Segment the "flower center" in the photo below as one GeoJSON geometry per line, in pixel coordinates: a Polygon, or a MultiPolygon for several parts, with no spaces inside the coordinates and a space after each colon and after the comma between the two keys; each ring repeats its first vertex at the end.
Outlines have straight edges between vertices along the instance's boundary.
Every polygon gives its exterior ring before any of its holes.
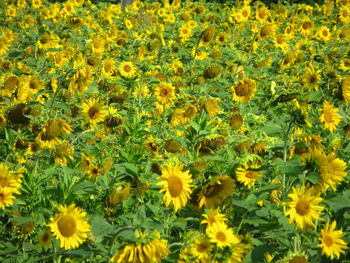
{"type": "Polygon", "coordinates": [[[65,237],[71,237],[76,231],[76,223],[75,219],[71,216],[70,215],[66,215],[57,221],[58,228],[61,234],[65,237]]]}
{"type": "Polygon", "coordinates": [[[218,232],[216,235],[216,239],[222,242],[225,242],[226,241],[226,237],[225,233],[221,232],[218,232]]]}
{"type": "Polygon", "coordinates": [[[90,108],[89,107],[88,114],[91,119],[95,118],[98,112],[98,111],[97,107],[93,106],[90,108]]]}
{"type": "Polygon", "coordinates": [[[323,36],[327,37],[328,35],[328,31],[327,30],[323,30],[322,32],[323,36]]]}
{"type": "Polygon", "coordinates": [[[326,111],[323,113],[324,117],[324,118],[327,123],[331,123],[332,121],[332,114],[330,112],[326,111]]]}
{"type": "Polygon", "coordinates": [[[0,201],[2,204],[5,200],[5,194],[4,193],[0,193],[0,201]]]}
{"type": "Polygon", "coordinates": [[[125,65],[124,68],[125,73],[126,72],[130,72],[131,70],[131,66],[129,65],[125,65]]]}
{"type": "Polygon", "coordinates": [[[179,177],[175,176],[171,176],[168,180],[168,185],[170,194],[172,197],[176,197],[180,195],[183,189],[183,185],[181,179],[179,177]]]}
{"type": "Polygon", "coordinates": [[[309,83],[312,84],[316,83],[317,82],[317,78],[314,74],[310,76],[309,83]]]}
{"type": "Polygon", "coordinates": [[[199,245],[198,243],[197,250],[198,252],[203,253],[207,251],[208,249],[208,245],[205,243],[200,243],[199,245]]]}
{"type": "Polygon", "coordinates": [[[333,245],[333,241],[332,237],[331,237],[328,235],[326,235],[323,239],[324,242],[326,246],[331,247],[333,245]]]}
{"type": "Polygon", "coordinates": [[[166,89],[161,89],[160,92],[160,96],[163,97],[167,97],[168,95],[168,90],[166,89]]]}
{"type": "Polygon", "coordinates": [[[303,216],[307,214],[308,214],[309,210],[310,210],[310,206],[309,202],[308,202],[304,200],[299,200],[297,204],[296,205],[296,211],[299,215],[303,216]]]}
{"type": "Polygon", "coordinates": [[[257,177],[255,173],[256,172],[251,171],[247,171],[246,174],[246,178],[251,179],[257,179],[257,177]]]}
{"type": "Polygon", "coordinates": [[[235,91],[238,97],[239,96],[243,97],[245,96],[249,93],[249,89],[248,89],[247,85],[240,83],[235,87],[235,91]]]}
{"type": "Polygon", "coordinates": [[[0,185],[1,187],[5,187],[8,186],[8,179],[5,177],[0,177],[0,185]]]}

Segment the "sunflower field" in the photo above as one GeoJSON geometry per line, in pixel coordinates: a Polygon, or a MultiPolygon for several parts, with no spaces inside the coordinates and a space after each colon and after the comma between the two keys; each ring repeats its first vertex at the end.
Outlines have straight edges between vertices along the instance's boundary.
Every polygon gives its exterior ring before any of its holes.
{"type": "Polygon", "coordinates": [[[0,4],[0,262],[48,262],[187,263],[269,263],[305,263],[350,262],[350,0],[327,0],[322,4],[301,4],[286,2],[268,5],[258,1],[245,0],[222,3],[189,0],[135,1],[129,5],[83,0],[54,1],[42,0],[2,0],[0,4]]]}

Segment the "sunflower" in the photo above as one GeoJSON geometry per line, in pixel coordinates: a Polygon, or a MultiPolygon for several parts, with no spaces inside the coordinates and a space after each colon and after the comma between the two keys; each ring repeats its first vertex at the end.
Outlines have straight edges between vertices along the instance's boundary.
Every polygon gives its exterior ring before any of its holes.
{"type": "Polygon", "coordinates": [[[350,58],[345,58],[341,59],[340,63],[339,68],[344,71],[349,71],[350,69],[350,58]]]}
{"type": "Polygon", "coordinates": [[[17,176],[9,171],[9,167],[5,164],[4,163],[0,163],[0,187],[9,189],[12,193],[20,193],[19,190],[19,189],[21,186],[21,178],[17,176]]]}
{"type": "Polygon", "coordinates": [[[324,101],[323,106],[322,113],[319,119],[320,121],[324,123],[324,127],[330,131],[332,133],[334,132],[341,121],[342,119],[342,117],[339,113],[338,115],[339,109],[337,108],[333,108],[333,104],[329,103],[328,101],[324,101]]]}
{"type": "Polygon", "coordinates": [[[196,261],[205,262],[209,262],[210,252],[212,248],[212,244],[210,242],[209,238],[204,235],[201,236],[195,239],[194,243],[191,245],[190,250],[191,255],[193,255],[196,259],[196,261]]]}
{"type": "Polygon", "coordinates": [[[39,133],[36,139],[36,143],[43,149],[47,148],[50,149],[54,149],[57,145],[61,143],[60,136],[64,136],[72,131],[70,124],[66,121],[62,119],[54,119],[45,124],[39,133]]]}
{"type": "Polygon", "coordinates": [[[90,123],[93,126],[97,125],[100,122],[104,121],[104,119],[108,114],[107,110],[104,110],[104,106],[101,104],[95,99],[91,99],[86,102],[82,104],[83,108],[82,112],[85,118],[86,123],[90,123]]]}
{"type": "Polygon", "coordinates": [[[117,263],[122,263],[126,262],[130,263],[149,262],[160,263],[170,252],[167,247],[166,244],[167,241],[164,239],[160,239],[160,235],[158,232],[155,234],[155,238],[150,241],[141,244],[131,243],[126,245],[119,250],[109,261],[117,263]]]}
{"type": "Polygon", "coordinates": [[[60,247],[63,247],[67,250],[71,248],[76,248],[85,241],[90,231],[90,226],[87,221],[86,217],[86,213],[81,209],[75,206],[75,204],[71,204],[70,206],[60,205],[59,208],[60,213],[56,214],[54,217],[49,220],[51,221],[48,225],[56,238],[60,240],[60,247]]]}
{"type": "Polygon", "coordinates": [[[218,100],[214,98],[209,98],[206,100],[205,107],[205,108],[207,112],[210,117],[213,117],[218,114],[220,109],[220,105],[218,100]]]}
{"type": "Polygon", "coordinates": [[[346,168],[346,162],[338,158],[336,158],[335,153],[331,153],[327,155],[327,161],[324,165],[320,165],[320,173],[323,178],[322,174],[327,174],[326,179],[327,177],[327,182],[324,182],[326,190],[327,190],[330,185],[335,192],[336,188],[336,185],[338,185],[343,181],[345,176],[347,175],[346,168]]]}
{"type": "Polygon", "coordinates": [[[341,88],[342,90],[342,94],[345,101],[345,102],[350,103],[350,76],[348,76],[343,80],[341,88]]]}
{"type": "Polygon", "coordinates": [[[339,8],[339,14],[338,12],[339,18],[339,20],[343,23],[345,24],[350,22],[350,10],[349,6],[343,5],[339,8]]]}
{"type": "Polygon", "coordinates": [[[219,223],[215,223],[210,227],[209,228],[207,234],[210,239],[211,242],[216,244],[218,248],[228,246],[239,243],[240,242],[239,238],[235,235],[234,234],[232,229],[227,226],[224,222],[217,222],[219,223]]]}
{"type": "Polygon", "coordinates": [[[324,229],[321,230],[321,236],[319,239],[321,243],[317,246],[321,248],[322,248],[322,254],[326,254],[327,257],[331,258],[331,260],[333,260],[335,255],[338,259],[339,258],[341,253],[345,255],[345,249],[347,249],[347,243],[343,241],[342,237],[344,236],[342,230],[335,230],[336,225],[336,221],[332,221],[334,222],[329,226],[329,221],[327,221],[325,225],[324,229]]]}
{"type": "Polygon", "coordinates": [[[197,52],[195,56],[195,59],[201,61],[205,59],[206,57],[207,59],[208,54],[207,52],[201,50],[197,51],[197,52]]]}
{"type": "Polygon", "coordinates": [[[90,83],[92,82],[93,78],[92,74],[93,74],[92,68],[90,66],[86,66],[81,68],[76,72],[75,72],[70,80],[68,88],[69,91],[73,93],[76,93],[76,91],[83,92],[87,90],[90,83]]]}
{"type": "Polygon", "coordinates": [[[33,8],[38,9],[42,6],[42,0],[33,0],[32,3],[33,8]]]}
{"type": "Polygon", "coordinates": [[[243,168],[241,167],[236,169],[238,170],[236,172],[237,180],[241,183],[242,183],[249,188],[253,187],[256,180],[262,176],[259,171],[255,171],[248,169],[251,168],[257,168],[256,164],[250,167],[247,166],[247,165],[243,168]]]}
{"type": "Polygon", "coordinates": [[[208,214],[203,214],[201,215],[205,218],[201,221],[201,224],[207,224],[207,229],[208,229],[215,223],[224,222],[228,219],[225,218],[225,214],[221,214],[218,209],[212,210],[214,209],[208,209],[210,210],[206,213],[208,214]]]}
{"type": "Polygon", "coordinates": [[[39,237],[39,242],[40,246],[45,247],[50,246],[52,244],[51,239],[52,239],[52,235],[50,231],[49,230],[45,230],[39,237]]]}
{"type": "Polygon", "coordinates": [[[9,187],[4,187],[0,186],[0,209],[3,209],[8,206],[13,205],[15,197],[13,195],[13,189],[9,187]]]}
{"type": "Polygon", "coordinates": [[[109,77],[115,73],[116,68],[114,59],[108,57],[104,59],[102,63],[102,76],[109,77]]]}
{"type": "Polygon", "coordinates": [[[185,24],[186,25],[182,25],[179,29],[179,35],[182,39],[184,41],[188,40],[191,36],[192,34],[192,29],[185,24]]]}
{"type": "Polygon", "coordinates": [[[164,196],[164,200],[167,207],[172,203],[174,207],[175,212],[186,205],[188,198],[189,200],[192,184],[191,186],[192,180],[191,176],[188,170],[184,172],[182,170],[184,165],[180,164],[176,164],[175,167],[173,164],[169,164],[165,167],[161,167],[162,175],[157,179],[162,179],[162,181],[156,184],[162,186],[161,192],[165,192],[164,196]]]}
{"type": "Polygon", "coordinates": [[[325,26],[322,26],[317,32],[317,36],[319,40],[324,40],[322,41],[327,42],[332,39],[332,36],[329,29],[325,26]]]}
{"type": "Polygon", "coordinates": [[[320,72],[318,69],[316,72],[314,68],[311,64],[306,70],[306,71],[302,77],[302,84],[310,90],[318,90],[318,83],[320,79],[320,72]]]}
{"type": "Polygon", "coordinates": [[[170,84],[165,82],[160,82],[156,87],[154,91],[154,93],[159,103],[166,106],[172,104],[172,103],[175,98],[175,87],[170,84]]]}
{"type": "Polygon", "coordinates": [[[65,142],[57,146],[54,159],[55,164],[57,164],[61,166],[66,166],[67,164],[67,156],[69,159],[73,159],[74,147],[69,145],[69,143],[67,142],[65,142]]]}
{"type": "Polygon", "coordinates": [[[195,118],[198,111],[197,107],[191,104],[187,105],[183,108],[182,118],[183,116],[183,122],[186,123],[189,121],[194,119],[195,118]]]}
{"type": "Polygon", "coordinates": [[[222,176],[218,176],[210,181],[202,187],[202,189],[199,194],[199,207],[201,207],[205,206],[205,208],[213,208],[220,204],[224,201],[224,199],[232,195],[233,190],[235,185],[233,179],[226,175],[222,176]]]}
{"type": "Polygon", "coordinates": [[[233,101],[245,103],[250,101],[254,96],[254,94],[256,90],[256,85],[255,81],[248,78],[242,80],[235,84],[231,87],[232,94],[233,98],[232,96],[233,101]]]}
{"type": "Polygon", "coordinates": [[[270,15],[270,11],[268,9],[265,5],[262,5],[256,12],[256,19],[259,23],[263,24],[267,20],[270,15]]]}
{"type": "Polygon", "coordinates": [[[306,224],[316,227],[313,221],[316,220],[321,220],[320,216],[322,211],[324,207],[317,205],[322,201],[321,197],[312,194],[312,189],[305,189],[304,184],[301,188],[298,184],[298,186],[292,188],[293,193],[287,195],[293,200],[282,204],[290,208],[285,212],[285,215],[290,217],[289,220],[289,224],[295,222],[297,228],[304,229],[306,224]]]}
{"type": "Polygon", "coordinates": [[[40,39],[37,43],[38,47],[42,49],[46,50],[50,48],[54,48],[57,47],[57,44],[59,40],[59,38],[53,34],[50,34],[46,33],[42,35],[40,39]]]}
{"type": "Polygon", "coordinates": [[[125,183],[120,183],[120,184],[116,186],[109,196],[109,203],[112,205],[116,205],[121,203],[129,197],[130,192],[130,188],[129,184],[125,183]]]}
{"type": "Polygon", "coordinates": [[[135,76],[136,72],[136,68],[132,62],[121,62],[118,69],[121,76],[127,78],[133,78],[135,76]]]}

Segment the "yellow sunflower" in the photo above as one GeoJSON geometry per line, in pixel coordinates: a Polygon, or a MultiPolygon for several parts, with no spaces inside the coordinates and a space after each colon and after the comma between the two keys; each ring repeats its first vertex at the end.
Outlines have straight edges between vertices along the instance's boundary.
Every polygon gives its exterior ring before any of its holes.
{"type": "Polygon", "coordinates": [[[20,193],[19,190],[19,189],[21,186],[21,178],[14,175],[14,174],[9,171],[9,167],[5,164],[4,163],[0,163],[0,187],[4,188],[8,188],[12,193],[20,193]]]}
{"type": "Polygon", "coordinates": [[[104,59],[102,63],[102,76],[109,77],[114,74],[116,69],[115,62],[113,58],[108,57],[104,59]]]}
{"type": "Polygon", "coordinates": [[[338,12],[339,18],[339,20],[343,23],[345,24],[350,22],[350,8],[348,6],[344,5],[342,5],[339,9],[339,14],[338,12]]]}
{"type": "Polygon", "coordinates": [[[235,186],[234,181],[233,179],[226,175],[224,176],[219,176],[213,179],[203,186],[202,189],[199,194],[199,207],[201,207],[205,206],[205,208],[213,208],[220,204],[228,197],[232,195],[233,190],[235,186]]]}
{"type": "Polygon", "coordinates": [[[256,85],[255,81],[248,78],[247,78],[243,80],[242,80],[235,84],[231,87],[232,94],[233,98],[232,96],[233,101],[245,103],[250,101],[253,98],[256,91],[256,85]]]}
{"type": "Polygon", "coordinates": [[[0,209],[3,209],[8,206],[13,205],[15,197],[13,195],[13,189],[9,187],[4,187],[0,186],[0,209]]]}
{"type": "Polygon", "coordinates": [[[327,162],[325,165],[321,165],[320,168],[320,172],[321,176],[324,173],[328,175],[327,178],[328,179],[326,183],[326,191],[330,185],[334,191],[336,190],[336,186],[340,184],[344,179],[344,178],[347,174],[346,169],[346,162],[336,157],[335,153],[331,153],[327,155],[327,162]]]}
{"type": "Polygon", "coordinates": [[[192,254],[195,258],[196,256],[196,261],[205,262],[209,262],[210,252],[212,248],[212,243],[211,245],[209,238],[204,235],[201,236],[195,239],[194,243],[191,245],[190,250],[191,256],[192,254]]]}
{"type": "Polygon", "coordinates": [[[174,207],[175,212],[185,206],[189,198],[190,198],[192,178],[188,170],[184,172],[182,170],[184,165],[180,164],[176,164],[175,167],[173,164],[169,164],[166,166],[161,168],[162,174],[158,179],[162,179],[162,181],[156,184],[162,186],[160,192],[164,192],[164,201],[167,207],[172,203],[174,207]]]}
{"type": "Polygon", "coordinates": [[[339,109],[337,108],[333,108],[333,104],[329,103],[328,101],[324,101],[323,106],[322,113],[319,119],[320,121],[324,123],[324,127],[330,131],[332,133],[334,132],[341,121],[342,119],[342,117],[339,113],[338,115],[339,109]]]}
{"type": "Polygon", "coordinates": [[[240,241],[238,237],[234,234],[232,229],[227,226],[224,222],[217,222],[219,223],[215,223],[210,227],[209,228],[207,234],[210,239],[211,242],[216,244],[218,248],[219,247],[224,247],[239,243],[240,241]]]}
{"type": "Polygon", "coordinates": [[[325,26],[321,26],[321,27],[317,32],[317,36],[319,40],[324,40],[322,41],[327,42],[332,39],[332,36],[330,30],[325,26]]]}
{"type": "Polygon", "coordinates": [[[285,215],[290,217],[289,220],[289,224],[295,222],[297,228],[304,229],[306,225],[310,225],[316,227],[314,223],[315,220],[321,220],[320,216],[322,211],[324,207],[317,205],[322,201],[321,197],[312,194],[312,189],[305,189],[304,185],[303,187],[298,186],[292,188],[293,193],[287,195],[293,200],[282,204],[289,208],[285,213],[285,215]]]}
{"type": "Polygon", "coordinates": [[[306,70],[306,71],[302,77],[302,84],[310,90],[318,90],[318,83],[320,79],[320,72],[318,69],[316,72],[314,68],[311,64],[306,70]]]}
{"type": "Polygon", "coordinates": [[[104,110],[104,106],[101,104],[95,99],[91,99],[84,103],[82,104],[83,108],[82,112],[85,118],[86,122],[86,123],[90,123],[93,126],[97,125],[100,122],[104,121],[104,118],[108,115],[108,111],[106,110],[104,110]]]}
{"type": "Polygon", "coordinates": [[[59,208],[60,213],[56,214],[57,215],[49,220],[51,221],[48,225],[56,238],[59,239],[61,248],[63,247],[67,250],[71,248],[76,248],[85,241],[90,231],[90,226],[87,221],[86,217],[86,213],[81,209],[76,207],[75,204],[71,204],[70,206],[62,205],[59,208]]]}
{"type": "Polygon", "coordinates": [[[237,180],[242,183],[249,188],[253,187],[256,180],[262,176],[259,171],[248,170],[250,169],[248,168],[257,168],[257,166],[253,166],[249,167],[247,166],[243,168],[241,166],[239,169],[238,167],[236,172],[237,180]]]}
{"type": "Polygon", "coordinates": [[[170,84],[165,82],[160,82],[156,87],[154,91],[154,93],[156,97],[158,102],[163,105],[168,105],[172,104],[172,103],[175,98],[175,87],[170,84]]]}
{"type": "Polygon", "coordinates": [[[322,254],[326,254],[327,257],[331,258],[331,260],[333,260],[335,255],[338,259],[339,258],[341,253],[345,255],[345,249],[347,249],[347,243],[342,240],[343,234],[342,230],[335,230],[336,225],[336,221],[332,221],[334,222],[329,226],[329,221],[327,221],[325,225],[324,229],[321,230],[321,236],[319,239],[321,243],[317,246],[321,248],[322,248],[322,254]]]}
{"type": "Polygon", "coordinates": [[[343,80],[341,88],[342,90],[342,94],[345,101],[345,102],[350,103],[350,76],[348,76],[343,80]]]}
{"type": "Polygon", "coordinates": [[[127,78],[133,78],[136,74],[136,68],[132,62],[121,62],[118,69],[121,76],[127,78]]]}
{"type": "Polygon", "coordinates": [[[212,117],[218,114],[220,109],[220,105],[218,100],[214,98],[208,98],[206,101],[205,106],[206,112],[207,110],[208,115],[212,117]]]}
{"type": "Polygon", "coordinates": [[[121,263],[127,262],[130,263],[149,262],[160,263],[162,259],[164,259],[170,252],[166,245],[167,241],[164,239],[160,239],[160,234],[157,232],[154,239],[146,243],[141,244],[131,243],[126,245],[119,250],[110,260],[110,262],[121,263]]]}
{"type": "Polygon", "coordinates": [[[215,223],[224,222],[228,219],[225,218],[225,215],[220,213],[218,208],[214,210],[212,209],[208,209],[210,210],[206,213],[208,214],[203,214],[201,215],[205,218],[201,221],[201,224],[207,224],[207,229],[213,225],[215,223]]]}

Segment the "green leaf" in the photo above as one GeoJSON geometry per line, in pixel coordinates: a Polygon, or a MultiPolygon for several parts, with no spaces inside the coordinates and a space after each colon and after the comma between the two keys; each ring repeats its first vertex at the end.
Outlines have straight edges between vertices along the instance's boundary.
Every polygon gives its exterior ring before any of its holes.
{"type": "Polygon", "coordinates": [[[93,217],[91,221],[91,230],[95,237],[97,242],[102,240],[102,238],[110,233],[114,230],[113,226],[108,223],[102,216],[98,215],[97,215],[93,217]]]}
{"type": "Polygon", "coordinates": [[[138,171],[137,167],[132,164],[128,163],[123,163],[123,165],[125,169],[125,171],[129,174],[133,175],[135,177],[139,176],[138,175],[138,171]]]}
{"type": "Polygon", "coordinates": [[[346,208],[350,208],[350,190],[348,190],[339,195],[338,195],[332,198],[322,201],[325,203],[333,210],[337,212],[342,209],[346,208]]]}
{"type": "Polygon", "coordinates": [[[310,181],[313,184],[317,184],[319,182],[320,178],[319,174],[317,172],[313,171],[313,172],[308,173],[306,177],[306,180],[310,181]]]}

